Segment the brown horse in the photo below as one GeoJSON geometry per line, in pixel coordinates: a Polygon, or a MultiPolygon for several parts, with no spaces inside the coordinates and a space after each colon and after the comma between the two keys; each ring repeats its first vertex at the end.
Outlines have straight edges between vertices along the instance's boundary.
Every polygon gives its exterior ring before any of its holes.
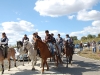
{"type": "MultiPolygon", "coordinates": [[[[42,74],[44,71],[44,66],[46,63],[47,69],[48,71],[49,69],[49,67],[47,63],[47,58],[53,57],[50,51],[49,50],[47,45],[45,45],[47,44],[38,39],[35,39],[35,46],[40,49],[41,56],[43,60],[43,65],[42,74]]],[[[57,64],[55,65],[58,66],[58,57],[56,52],[55,52],[57,64]]]]}
{"type": "Polygon", "coordinates": [[[64,45],[64,52],[66,55],[67,66],[65,67],[68,67],[68,61],[72,66],[72,61],[71,63],[72,59],[73,51],[73,47],[70,46],[67,40],[66,42],[65,40],[64,45]]]}
{"type": "Polygon", "coordinates": [[[4,58],[3,51],[3,49],[0,45],[0,60],[2,67],[2,75],[4,72],[4,60],[7,59],[9,63],[9,70],[7,71],[10,71],[11,65],[10,67],[11,64],[10,57],[12,57],[14,61],[14,65],[16,68],[16,61],[15,56],[15,52],[14,48],[8,48],[7,58],[4,58]]]}

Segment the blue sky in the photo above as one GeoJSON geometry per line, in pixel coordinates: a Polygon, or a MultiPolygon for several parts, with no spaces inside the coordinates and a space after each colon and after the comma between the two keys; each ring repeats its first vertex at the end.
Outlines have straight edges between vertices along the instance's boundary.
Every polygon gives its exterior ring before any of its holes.
{"type": "MultiPolygon", "coordinates": [[[[15,0],[1,0],[0,3],[0,28],[1,32],[0,33],[8,31],[9,32],[8,35],[9,38],[12,39],[13,35],[15,38],[17,36],[13,33],[16,32],[16,34],[20,36],[19,38],[17,35],[18,39],[22,39],[20,38],[26,33],[31,39],[31,34],[37,30],[40,32],[40,36],[42,37],[44,36],[43,31],[47,30],[47,29],[51,31],[52,32],[54,31],[56,37],[57,33],[61,33],[63,38],[64,36],[65,38],[65,34],[70,34],[72,36],[78,36],[79,39],[82,36],[86,36],[88,34],[92,34],[92,30],[93,30],[93,34],[97,34],[100,33],[96,30],[99,30],[100,26],[96,25],[96,24],[100,23],[100,18],[97,16],[100,15],[100,5],[99,0],[89,0],[89,2],[85,2],[85,0],[50,0],[15,0]],[[21,23],[18,27],[15,25],[18,25],[20,21],[24,20],[22,21],[24,21],[26,25],[25,25],[21,23]],[[24,26],[31,28],[30,31],[25,29],[24,26]],[[20,33],[17,28],[20,28],[23,30],[20,33]],[[31,23],[32,27],[30,26],[28,25],[31,25],[26,23],[29,22],[31,23]],[[96,27],[97,29],[94,29],[94,25],[96,27]],[[93,26],[92,24],[93,22],[94,24],[93,26]],[[82,5],[81,5],[81,3],[84,4],[82,5]],[[13,24],[11,23],[14,22],[13,24]],[[10,28],[13,27],[15,28],[10,28]],[[76,4],[77,2],[77,6],[76,4]],[[89,32],[88,30],[89,28],[89,32]],[[12,35],[10,35],[11,33],[12,35]],[[75,17],[72,17],[73,16],[75,17]],[[69,18],[70,17],[72,18],[69,18]],[[33,31],[32,29],[33,28],[33,31]]],[[[10,42],[13,43],[13,40],[10,42]]],[[[14,40],[15,42],[17,39],[14,40]]]]}

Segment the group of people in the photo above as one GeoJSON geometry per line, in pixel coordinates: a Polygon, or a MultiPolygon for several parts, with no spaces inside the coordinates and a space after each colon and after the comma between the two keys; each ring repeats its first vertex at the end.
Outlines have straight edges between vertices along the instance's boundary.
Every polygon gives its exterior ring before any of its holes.
{"type": "MultiPolygon", "coordinates": [[[[38,32],[33,33],[33,37],[31,41],[33,45],[34,43],[34,39],[37,38],[44,42],[48,45],[48,47],[53,55],[54,51],[54,46],[52,46],[56,43],[59,44],[62,49],[63,43],[63,41],[68,41],[69,44],[73,43],[73,41],[69,36],[67,33],[65,40],[59,35],[61,34],[58,34],[58,38],[56,40],[53,33],[50,34],[48,30],[45,31],[45,32],[46,36],[45,34],[45,40],[42,40],[40,36],[39,37],[38,32]]],[[[8,42],[9,39],[7,37],[5,31],[3,34],[2,32],[2,37],[0,42],[0,46],[4,47],[3,52],[5,59],[7,56],[8,42]]],[[[29,42],[29,39],[27,35],[25,34],[23,38],[22,37],[22,41],[24,44],[24,40],[28,40],[29,42]]],[[[40,55],[39,49],[38,48],[37,53],[40,55]]]]}
{"type": "MultiPolygon", "coordinates": [[[[59,35],[61,34],[58,34],[58,38],[55,38],[53,33],[50,34],[48,30],[45,30],[45,39],[43,41],[41,38],[38,34],[38,32],[33,33],[33,36],[31,41],[33,45],[34,43],[35,38],[37,38],[46,43],[48,47],[52,54],[54,54],[54,44],[57,43],[61,48],[62,51],[63,43],[64,41],[68,41],[69,44],[73,44],[73,39],[69,37],[69,35],[67,33],[65,40],[59,35]]],[[[29,42],[29,39],[26,34],[25,35],[22,40],[23,43],[25,41],[23,40],[28,40],[29,42]]],[[[38,48],[37,52],[40,56],[40,52],[38,48]]]]}
{"type": "MultiPolygon", "coordinates": [[[[92,49],[92,52],[95,53],[96,53],[97,49],[97,45],[95,40],[91,41],[93,42],[88,42],[86,46],[86,48],[87,46],[89,51],[91,46],[92,49]]],[[[82,51],[84,46],[81,40],[80,47],[80,51],[82,51]]],[[[100,44],[98,44],[99,50],[100,52],[100,44]]]]}

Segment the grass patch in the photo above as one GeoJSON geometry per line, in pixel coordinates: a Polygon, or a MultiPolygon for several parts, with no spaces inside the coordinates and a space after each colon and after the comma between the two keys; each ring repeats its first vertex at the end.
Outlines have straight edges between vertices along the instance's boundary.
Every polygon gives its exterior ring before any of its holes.
{"type": "Polygon", "coordinates": [[[88,49],[84,50],[78,53],[80,56],[93,59],[98,60],[100,60],[100,52],[98,51],[95,53],[92,52],[92,50],[86,50],[88,49]]]}

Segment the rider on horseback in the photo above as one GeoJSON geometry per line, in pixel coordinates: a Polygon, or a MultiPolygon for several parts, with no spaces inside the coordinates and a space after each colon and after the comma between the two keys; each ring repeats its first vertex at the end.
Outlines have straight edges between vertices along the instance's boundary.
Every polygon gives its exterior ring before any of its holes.
{"type": "MultiPolygon", "coordinates": [[[[29,42],[29,39],[26,34],[25,34],[23,38],[22,37],[22,42],[23,44],[25,40],[28,40],[29,42]]],[[[25,48],[26,54],[28,52],[27,48],[26,50],[25,48]]]]}
{"type": "Polygon", "coordinates": [[[69,38],[69,34],[66,34],[66,36],[65,41],[68,42],[69,45],[72,49],[73,47],[73,51],[72,51],[74,54],[74,45],[73,40],[70,36],[69,38]]]}
{"type": "MultiPolygon", "coordinates": [[[[38,32],[35,33],[35,38],[37,38],[41,40],[41,38],[38,34],[38,32]]],[[[38,53],[40,58],[41,57],[39,47],[37,50],[37,55],[38,53]]]]}
{"type": "Polygon", "coordinates": [[[46,42],[48,46],[50,51],[51,51],[52,55],[54,54],[54,48],[52,42],[52,36],[50,35],[48,30],[45,31],[46,34],[45,38],[45,42],[46,42]]]}
{"type": "Polygon", "coordinates": [[[57,37],[56,42],[59,46],[60,44],[61,50],[62,52],[63,48],[62,50],[63,43],[63,40],[61,36],[60,35],[59,33],[58,35],[58,39],[57,37]]]}
{"type": "Polygon", "coordinates": [[[65,41],[69,43],[69,46],[71,44],[71,40],[68,33],[67,35],[66,33],[66,36],[65,41]]]}
{"type": "Polygon", "coordinates": [[[26,34],[25,34],[23,38],[22,37],[22,41],[24,44],[24,40],[28,40],[29,42],[29,39],[26,34]]]}
{"type": "Polygon", "coordinates": [[[8,44],[8,39],[5,32],[3,34],[2,32],[2,37],[0,43],[0,44],[3,48],[3,52],[4,58],[7,58],[8,44]]]}
{"type": "Polygon", "coordinates": [[[52,42],[53,44],[56,43],[56,40],[53,33],[51,33],[52,38],[52,42]]]}

